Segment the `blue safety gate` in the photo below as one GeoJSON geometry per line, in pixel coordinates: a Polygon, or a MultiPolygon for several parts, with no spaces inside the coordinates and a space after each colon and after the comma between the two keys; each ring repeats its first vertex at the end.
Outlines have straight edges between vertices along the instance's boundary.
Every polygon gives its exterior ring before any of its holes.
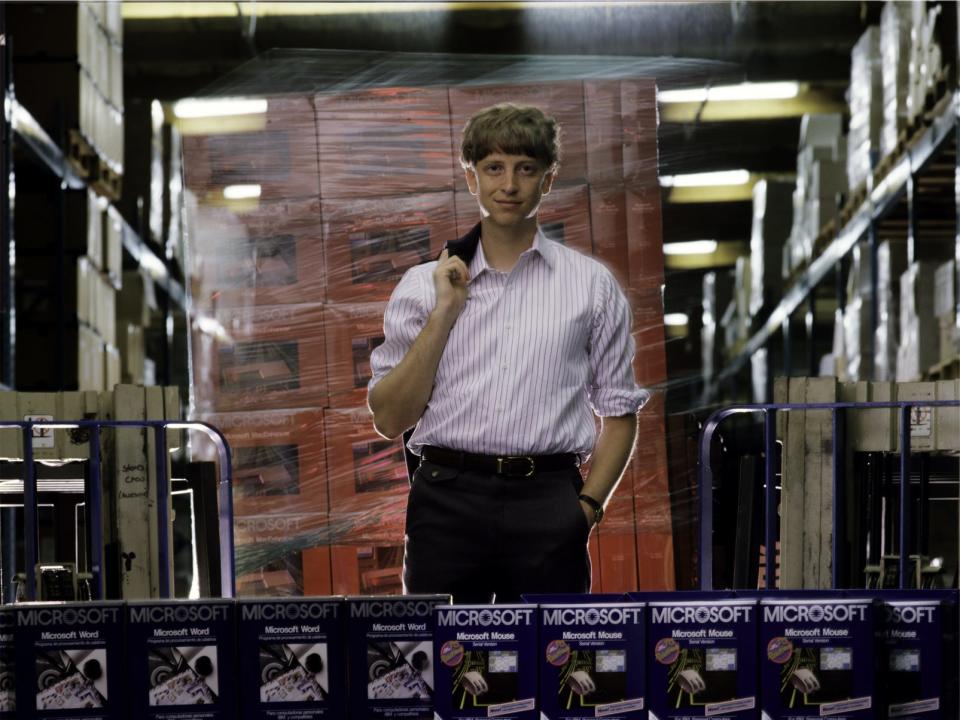
{"type": "Polygon", "coordinates": [[[103,524],[102,509],[103,495],[100,452],[101,428],[135,428],[152,429],[155,435],[159,541],[159,591],[162,598],[171,597],[167,527],[170,522],[167,504],[170,494],[170,484],[167,472],[166,430],[193,430],[204,432],[217,447],[220,474],[218,485],[221,591],[223,597],[235,597],[234,549],[231,457],[227,440],[217,428],[207,423],[163,420],[115,420],[45,421],[0,421],[0,429],[19,428],[22,433],[24,472],[24,540],[26,600],[36,600],[36,579],[33,571],[39,556],[37,485],[33,452],[33,429],[83,429],[89,431],[89,463],[91,480],[87,488],[90,505],[90,532],[92,588],[91,597],[96,600],[104,598],[103,553],[103,524]]]}
{"type": "Polygon", "coordinates": [[[910,412],[915,408],[960,407],[960,400],[942,400],[936,401],[917,400],[913,401],[749,404],[726,407],[713,413],[705,423],[699,440],[698,476],[700,499],[700,539],[699,543],[700,585],[702,590],[713,590],[713,471],[710,460],[713,437],[723,420],[734,415],[763,414],[764,456],[765,577],[766,589],[774,589],[777,526],[777,498],[773,479],[776,473],[774,465],[776,434],[776,414],[780,411],[830,410],[832,417],[833,459],[833,542],[832,587],[837,588],[840,583],[838,558],[840,554],[839,540],[843,535],[843,476],[841,464],[845,448],[840,411],[853,410],[898,409],[900,430],[900,502],[898,583],[901,589],[906,587],[910,529],[909,500],[909,470],[911,449],[910,412]]]}

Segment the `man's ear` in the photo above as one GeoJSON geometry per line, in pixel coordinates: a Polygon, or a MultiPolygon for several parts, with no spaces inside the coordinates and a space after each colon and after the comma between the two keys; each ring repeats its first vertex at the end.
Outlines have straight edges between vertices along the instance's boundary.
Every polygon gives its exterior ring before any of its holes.
{"type": "Polygon", "coordinates": [[[478,195],[478,181],[475,168],[472,164],[468,166],[464,167],[465,178],[470,193],[475,196],[478,195]]]}
{"type": "Polygon", "coordinates": [[[550,170],[545,173],[541,183],[541,194],[545,195],[549,194],[556,176],[556,170],[550,170]]]}

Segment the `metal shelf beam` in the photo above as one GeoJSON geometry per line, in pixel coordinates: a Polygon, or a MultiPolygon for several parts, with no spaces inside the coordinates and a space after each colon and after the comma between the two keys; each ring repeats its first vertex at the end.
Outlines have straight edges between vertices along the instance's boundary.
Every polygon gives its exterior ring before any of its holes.
{"type": "MultiPolygon", "coordinates": [[[[32,154],[69,188],[76,189],[83,189],[87,187],[86,181],[76,173],[62,151],[27,110],[14,99],[8,96],[12,129],[17,140],[30,150],[32,154]]],[[[186,296],[182,285],[170,275],[167,265],[142,240],[124,218],[123,223],[122,240],[124,248],[131,256],[151,277],[180,309],[186,309],[186,296]]]]}

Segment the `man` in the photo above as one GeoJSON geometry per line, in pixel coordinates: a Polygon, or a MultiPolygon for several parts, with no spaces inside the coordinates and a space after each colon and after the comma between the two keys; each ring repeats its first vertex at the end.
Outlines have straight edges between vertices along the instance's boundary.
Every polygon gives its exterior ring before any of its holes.
{"type": "Polygon", "coordinates": [[[405,591],[452,593],[456,602],[516,601],[521,593],[588,592],[590,585],[589,535],[627,465],[636,435],[636,414],[648,396],[633,380],[629,306],[611,274],[602,264],[545,237],[535,217],[542,197],[549,192],[558,171],[559,143],[557,123],[536,108],[503,104],[480,111],[467,121],[460,150],[469,190],[477,198],[482,219],[465,237],[447,246],[438,261],[410,268],[395,289],[385,313],[385,342],[372,353],[368,401],[378,433],[392,439],[416,425],[407,447],[422,458],[409,494],[404,567],[405,591]],[[595,450],[590,472],[585,484],[577,465],[595,450]],[[596,438],[594,412],[602,418],[602,430],[596,438]]]}

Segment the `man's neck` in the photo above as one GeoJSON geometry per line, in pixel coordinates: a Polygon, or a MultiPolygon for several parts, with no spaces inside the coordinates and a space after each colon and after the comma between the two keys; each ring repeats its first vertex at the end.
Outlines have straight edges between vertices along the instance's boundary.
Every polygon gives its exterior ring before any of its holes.
{"type": "Polygon", "coordinates": [[[506,228],[490,222],[488,218],[484,218],[481,222],[481,241],[485,258],[489,266],[501,272],[510,272],[516,264],[522,254],[532,246],[537,230],[536,218],[532,218],[518,226],[506,228]]]}

